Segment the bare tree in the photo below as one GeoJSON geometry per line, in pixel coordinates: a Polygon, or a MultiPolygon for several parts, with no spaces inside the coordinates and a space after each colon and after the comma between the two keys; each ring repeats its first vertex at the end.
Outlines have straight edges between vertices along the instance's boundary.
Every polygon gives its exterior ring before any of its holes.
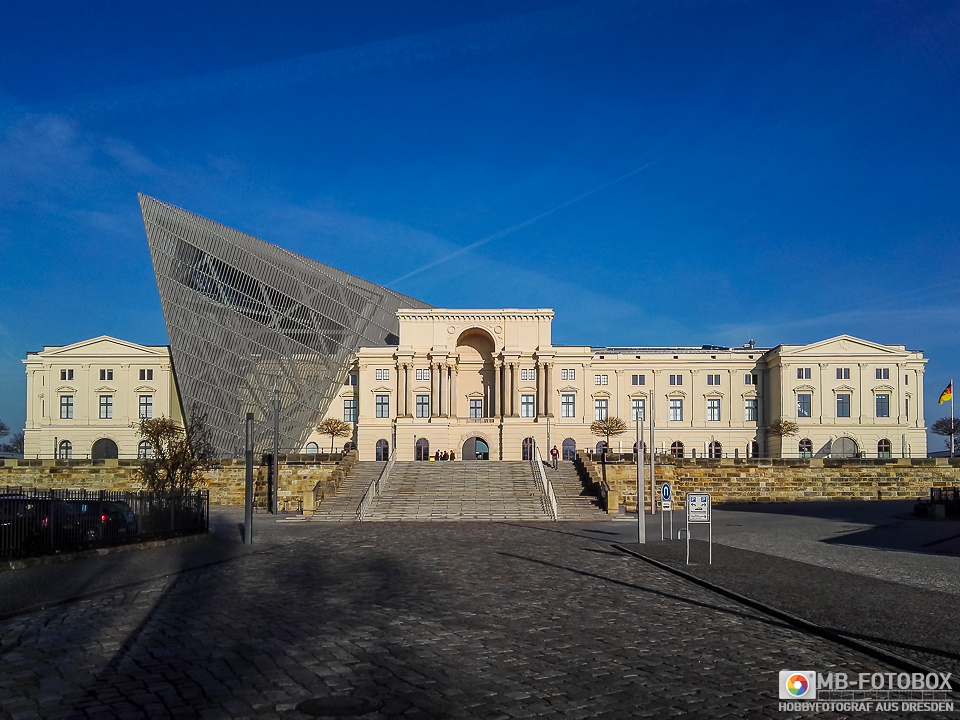
{"type": "Polygon", "coordinates": [[[8,425],[0,419],[0,438],[7,437],[10,433],[10,429],[8,425]]]}
{"type": "Polygon", "coordinates": [[[13,453],[23,454],[24,450],[25,433],[22,431],[14,434],[13,433],[11,441],[3,446],[5,451],[13,453]]]}
{"type": "Polygon", "coordinates": [[[321,422],[317,427],[317,431],[323,434],[331,436],[331,453],[333,452],[334,442],[337,437],[347,438],[351,436],[352,432],[352,427],[349,423],[334,417],[329,417],[321,422]]]}
{"type": "Polygon", "coordinates": [[[593,422],[590,427],[591,433],[598,437],[602,437],[606,438],[606,444],[608,450],[610,446],[610,437],[620,435],[627,431],[627,426],[624,420],[618,417],[610,417],[604,420],[598,420],[593,422]]]}
{"type": "Polygon", "coordinates": [[[960,448],[960,418],[946,417],[936,420],[930,427],[930,431],[941,436],[949,436],[949,439],[945,439],[945,443],[950,451],[952,457],[960,448]]]}
{"type": "Polygon", "coordinates": [[[139,436],[150,444],[150,451],[138,469],[139,478],[149,490],[163,493],[176,492],[189,492],[202,482],[202,473],[214,464],[214,450],[206,424],[207,416],[194,407],[186,424],[182,426],[171,419],[162,417],[141,420],[138,430],[139,436]]]}
{"type": "Polygon", "coordinates": [[[799,431],[799,425],[795,422],[781,418],[776,420],[766,427],[767,433],[781,437],[797,435],[799,431]]]}

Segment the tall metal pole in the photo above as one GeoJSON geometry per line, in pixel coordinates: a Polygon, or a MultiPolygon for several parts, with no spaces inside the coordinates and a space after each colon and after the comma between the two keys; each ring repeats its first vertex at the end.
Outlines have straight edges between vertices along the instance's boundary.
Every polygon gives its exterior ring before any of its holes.
{"type": "MultiPolygon", "coordinates": [[[[656,498],[655,483],[655,451],[654,428],[655,424],[654,407],[654,391],[649,391],[650,426],[650,445],[651,449],[650,458],[650,477],[651,497],[656,498]]],[[[652,501],[652,506],[656,503],[652,501]]]]}
{"type": "Polygon", "coordinates": [[[637,509],[638,519],[638,543],[645,544],[644,489],[644,466],[642,454],[639,454],[641,440],[643,436],[642,429],[642,420],[639,410],[636,414],[636,427],[638,454],[637,459],[637,487],[638,505],[637,509]]]}
{"type": "Polygon", "coordinates": [[[252,545],[253,501],[254,490],[253,475],[253,427],[254,413],[247,413],[245,426],[246,430],[245,447],[245,497],[244,544],[252,545]]]}
{"type": "Polygon", "coordinates": [[[270,504],[270,512],[275,515],[277,514],[277,497],[279,485],[278,480],[279,462],[278,458],[279,450],[280,397],[280,390],[278,385],[275,390],[274,434],[273,443],[272,472],[271,494],[272,498],[270,504]]]}

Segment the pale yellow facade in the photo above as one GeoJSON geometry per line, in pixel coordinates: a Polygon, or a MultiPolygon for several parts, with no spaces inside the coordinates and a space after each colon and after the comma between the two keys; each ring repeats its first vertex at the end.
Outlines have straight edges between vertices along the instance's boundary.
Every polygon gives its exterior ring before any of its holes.
{"type": "MultiPolygon", "coordinates": [[[[555,445],[567,455],[576,450],[594,451],[601,440],[590,432],[593,420],[619,416],[631,427],[625,434],[610,439],[610,451],[632,453],[636,437],[635,402],[645,423],[644,446],[648,445],[651,418],[655,429],[653,446],[660,452],[694,456],[832,456],[860,453],[868,457],[926,456],[926,437],[922,406],[924,364],[923,353],[842,336],[807,345],[783,345],[773,348],[704,346],[612,348],[552,345],[551,336],[552,310],[541,309],[431,310],[399,311],[400,343],[397,347],[360,349],[348,381],[326,414],[350,421],[361,460],[383,459],[396,445],[397,458],[406,461],[446,451],[459,459],[485,448],[489,459],[522,460],[525,441],[534,440],[544,454],[555,445]],[[781,438],[764,431],[777,418],[797,422],[800,434],[781,438]]],[[[304,450],[330,448],[331,438],[313,433],[304,450]]]]}
{"type": "Polygon", "coordinates": [[[106,336],[62,346],[45,346],[42,351],[28,353],[24,361],[27,378],[27,408],[24,432],[24,458],[75,458],[106,457],[135,458],[142,453],[137,427],[142,416],[156,417],[165,416],[183,422],[168,346],[146,346],[106,336]]]}

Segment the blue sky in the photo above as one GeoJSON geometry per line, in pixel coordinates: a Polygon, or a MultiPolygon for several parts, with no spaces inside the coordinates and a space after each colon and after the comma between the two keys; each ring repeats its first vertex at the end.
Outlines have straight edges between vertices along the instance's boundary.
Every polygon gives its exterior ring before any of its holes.
{"type": "Polygon", "coordinates": [[[442,307],[551,307],[556,344],[626,345],[803,343],[844,333],[927,352],[926,409],[928,423],[942,415],[935,398],[958,369],[960,284],[955,260],[960,242],[960,4],[953,2],[665,2],[510,0],[471,3],[407,2],[84,2],[0,3],[0,417],[16,429],[24,423],[25,352],[105,334],[147,344],[167,341],[136,197],[138,190],[442,307]]]}

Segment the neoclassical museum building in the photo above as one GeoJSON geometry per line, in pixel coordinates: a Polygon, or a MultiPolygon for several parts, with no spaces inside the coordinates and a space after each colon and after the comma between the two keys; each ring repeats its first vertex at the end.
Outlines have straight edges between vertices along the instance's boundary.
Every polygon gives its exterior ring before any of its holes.
{"type": "Polygon", "coordinates": [[[631,428],[610,440],[610,451],[633,453],[639,417],[656,451],[681,456],[733,457],[926,456],[926,432],[923,414],[924,353],[844,335],[809,344],[776,346],[608,347],[552,344],[553,311],[546,309],[441,309],[142,194],[140,203],[170,346],[146,346],[106,337],[28,353],[26,458],[68,452],[77,457],[135,457],[151,451],[141,446],[134,431],[139,419],[161,413],[180,418],[197,411],[205,416],[214,446],[224,458],[243,454],[246,413],[253,413],[255,451],[268,453],[277,437],[281,452],[310,452],[356,446],[361,460],[424,459],[444,452],[458,460],[524,460],[534,443],[543,450],[556,445],[568,459],[578,450],[595,451],[604,440],[590,433],[593,421],[619,417],[631,428]],[[317,432],[316,425],[329,416],[347,421],[351,437],[337,439],[317,432]],[[798,432],[780,436],[768,429],[782,419],[796,424],[798,432]]]}

